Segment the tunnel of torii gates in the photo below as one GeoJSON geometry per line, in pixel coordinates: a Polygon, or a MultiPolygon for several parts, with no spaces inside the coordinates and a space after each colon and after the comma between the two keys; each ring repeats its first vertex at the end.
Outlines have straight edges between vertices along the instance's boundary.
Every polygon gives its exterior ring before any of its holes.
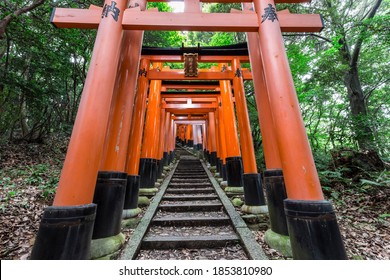
{"type": "Polygon", "coordinates": [[[92,6],[88,9],[55,8],[50,21],[58,28],[81,28],[98,29],[91,60],[67,153],[53,205],[45,209],[31,256],[32,259],[88,259],[92,242],[119,234],[121,220],[137,215],[138,198],[156,192],[155,183],[165,166],[173,160],[176,141],[200,149],[211,166],[215,166],[229,187],[243,187],[245,202],[243,210],[252,213],[259,213],[266,207],[260,177],[256,164],[243,83],[244,79],[253,79],[266,165],[262,180],[266,190],[271,229],[276,234],[289,236],[294,259],[347,259],[332,204],[324,199],[302,118],[283,42],[282,32],[320,32],[323,26],[322,17],[316,14],[292,14],[287,10],[277,11],[274,3],[302,3],[311,1],[299,0],[185,0],[184,13],[159,12],[155,9],[146,10],[146,0],[106,0],[103,7],[92,6]],[[221,47],[162,49],[142,46],[143,30],[166,30],[247,32],[247,44],[221,47]],[[242,3],[242,10],[233,10],[229,13],[201,13],[200,2],[242,3]],[[184,62],[184,69],[171,69],[164,66],[164,62],[184,62]],[[218,64],[208,69],[198,69],[197,63],[212,62],[218,64]],[[241,68],[241,62],[250,62],[252,71],[241,68]]]}

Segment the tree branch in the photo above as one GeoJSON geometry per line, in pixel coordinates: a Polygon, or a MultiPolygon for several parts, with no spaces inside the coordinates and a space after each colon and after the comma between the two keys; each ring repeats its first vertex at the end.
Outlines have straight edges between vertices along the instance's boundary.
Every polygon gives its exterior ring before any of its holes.
{"type": "Polygon", "coordinates": [[[0,22],[0,40],[4,38],[4,34],[6,29],[9,24],[13,19],[14,18],[22,14],[30,11],[41,5],[46,1],[44,0],[35,0],[30,6],[26,6],[17,10],[3,18],[0,22]]]}
{"type": "Polygon", "coordinates": [[[365,100],[368,100],[371,95],[374,91],[375,90],[380,86],[388,82],[389,80],[390,82],[390,78],[386,79],[382,81],[381,80],[378,84],[368,91],[368,92],[364,97],[365,100]]]}
{"type": "Polygon", "coordinates": [[[332,44],[333,42],[329,39],[322,36],[316,34],[306,33],[294,33],[292,34],[284,34],[282,35],[286,37],[303,36],[310,36],[318,38],[323,40],[327,42],[332,44]]]}
{"type": "MultiPolygon", "coordinates": [[[[356,66],[359,56],[361,49],[361,48],[363,41],[363,33],[367,30],[368,26],[366,25],[364,29],[360,32],[355,48],[351,57],[350,66],[352,67],[356,67],[356,66]]],[[[377,0],[367,17],[367,19],[370,19],[374,17],[378,9],[382,2],[382,0],[377,0]]]]}

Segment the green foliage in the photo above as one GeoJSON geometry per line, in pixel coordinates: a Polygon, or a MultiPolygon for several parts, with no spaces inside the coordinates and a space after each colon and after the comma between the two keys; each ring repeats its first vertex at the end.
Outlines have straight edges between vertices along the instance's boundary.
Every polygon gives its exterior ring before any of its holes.
{"type": "Polygon", "coordinates": [[[0,186],[2,187],[2,191],[5,195],[5,200],[7,201],[11,198],[18,196],[24,193],[20,191],[27,188],[29,188],[32,186],[37,187],[40,191],[40,197],[47,199],[52,199],[55,193],[59,178],[60,173],[59,166],[52,166],[45,164],[35,164],[29,166],[5,168],[5,169],[0,171],[0,186]]]}
{"type": "Polygon", "coordinates": [[[29,176],[25,180],[26,184],[29,185],[38,186],[39,189],[41,189],[41,196],[44,198],[51,198],[55,193],[56,189],[59,179],[59,173],[57,169],[51,168],[45,164],[39,164],[27,168],[30,172],[29,176]]]}
{"type": "Polygon", "coordinates": [[[390,218],[390,214],[388,213],[382,213],[384,214],[380,214],[378,217],[379,220],[383,221],[388,218],[390,218]]]}
{"type": "Polygon", "coordinates": [[[27,167],[30,172],[29,176],[26,180],[26,183],[30,185],[34,185],[36,186],[40,184],[44,181],[44,176],[46,176],[47,168],[48,167],[44,164],[39,164],[31,167],[27,167]]]}
{"type": "Polygon", "coordinates": [[[342,183],[346,185],[348,185],[351,183],[351,179],[343,177],[343,172],[348,170],[345,169],[338,169],[334,170],[326,170],[320,171],[318,172],[321,183],[324,189],[329,188],[336,183],[342,183]]]}
{"type": "MultiPolygon", "coordinates": [[[[375,16],[369,20],[365,17],[372,7],[374,1],[323,1],[315,0],[309,5],[298,5],[278,4],[278,10],[287,8],[294,13],[320,13],[324,16],[325,27],[323,31],[312,35],[285,33],[285,44],[302,113],[311,146],[315,156],[317,166],[320,171],[326,171],[329,160],[329,151],[339,147],[358,148],[357,138],[365,133],[364,126],[368,125],[372,131],[376,148],[384,159],[390,159],[390,127],[389,123],[390,99],[389,93],[390,25],[390,0],[384,0],[375,16]],[[344,79],[350,67],[343,52],[347,46],[351,52],[360,39],[362,43],[358,63],[359,78],[364,95],[365,106],[367,114],[352,117],[347,88],[344,79]]],[[[96,32],[92,30],[64,29],[57,29],[48,24],[52,7],[60,7],[87,8],[90,4],[101,5],[102,0],[66,1],[47,1],[39,8],[15,18],[8,27],[5,38],[0,43],[0,69],[0,140],[10,139],[14,140],[41,141],[52,132],[70,134],[88,67],[96,32]]],[[[209,32],[170,32],[146,31],[144,38],[144,45],[165,47],[180,47],[183,41],[186,46],[197,46],[226,45],[245,41],[245,33],[209,32]]],[[[246,82],[247,101],[255,149],[259,168],[264,168],[262,142],[253,86],[246,82]]],[[[240,9],[240,4],[215,4],[203,4],[203,12],[218,12],[229,13],[231,8],[240,9]]],[[[2,18],[24,4],[23,0],[0,3],[2,18]]],[[[148,8],[158,8],[160,12],[172,11],[166,3],[150,2],[148,8]]],[[[326,186],[340,175],[335,170],[333,174],[324,173],[320,175],[326,186]]],[[[40,175],[28,177],[31,184],[40,184],[40,175]]],[[[199,67],[209,68],[212,64],[203,64],[199,67]]]]}
{"type": "MultiPolygon", "coordinates": [[[[220,46],[239,43],[246,40],[244,33],[232,32],[197,32],[192,31],[184,33],[184,41],[186,46],[196,46],[199,44],[202,46],[220,46]]],[[[242,5],[238,3],[229,4],[213,3],[203,3],[203,12],[212,13],[229,13],[232,8],[240,10],[242,5]]]]}
{"type": "MultiPolygon", "coordinates": [[[[389,158],[390,146],[387,140],[390,135],[389,116],[389,109],[388,83],[390,77],[387,71],[390,51],[389,46],[389,31],[390,27],[388,12],[390,8],[389,2],[384,0],[373,18],[368,19],[367,16],[374,5],[374,1],[314,1],[310,8],[305,8],[301,5],[284,5],[279,8],[288,8],[295,12],[303,12],[320,13],[324,16],[325,28],[320,34],[312,36],[301,36],[304,34],[285,34],[286,47],[305,123],[313,150],[326,150],[336,148],[340,146],[358,148],[363,138],[385,158],[389,158]],[[352,105],[357,103],[351,101],[352,94],[348,91],[351,86],[347,84],[346,76],[351,70],[351,58],[354,53],[358,53],[357,59],[357,73],[354,77],[360,82],[363,98],[360,102],[368,113],[352,114],[352,105]],[[354,50],[361,39],[359,53],[354,50]]],[[[356,83],[352,87],[360,88],[356,83]]]]}
{"type": "MultiPolygon", "coordinates": [[[[145,31],[144,34],[143,45],[147,46],[160,47],[180,47],[184,41],[184,37],[180,33],[176,31],[145,31]]],[[[147,6],[148,9],[154,8],[158,8],[159,12],[171,12],[172,8],[165,2],[150,2],[147,6]]]]}
{"type": "Polygon", "coordinates": [[[49,22],[52,7],[62,5],[68,7],[86,8],[90,3],[96,4],[101,1],[84,1],[82,5],[72,1],[63,1],[57,4],[47,0],[44,5],[30,12],[16,18],[7,26],[6,38],[0,41],[0,51],[2,55],[1,49],[6,50],[0,60],[0,112],[0,130],[11,139],[20,139],[39,142],[52,131],[68,131],[69,125],[73,123],[85,77],[87,68],[96,31],[73,29],[55,29],[49,22]]]}
{"type": "MultiPolygon", "coordinates": [[[[42,193],[43,194],[41,194],[43,198],[49,199],[53,197],[54,197],[59,180],[59,177],[57,176],[48,178],[48,181],[38,187],[41,189],[42,193]]],[[[57,175],[56,173],[55,175],[57,175]]]]}
{"type": "Polygon", "coordinates": [[[369,192],[376,191],[379,189],[390,188],[390,172],[386,171],[376,174],[374,173],[370,174],[372,177],[372,179],[360,179],[360,184],[359,188],[364,192],[369,192]]]}
{"type": "Polygon", "coordinates": [[[0,179],[0,184],[2,187],[2,193],[6,194],[2,198],[2,200],[8,201],[11,198],[17,195],[17,190],[16,185],[12,180],[10,177],[4,177],[0,179]]]}
{"type": "Polygon", "coordinates": [[[235,42],[234,34],[225,32],[219,33],[217,32],[212,36],[210,41],[210,45],[215,46],[220,46],[234,44],[235,42]]]}

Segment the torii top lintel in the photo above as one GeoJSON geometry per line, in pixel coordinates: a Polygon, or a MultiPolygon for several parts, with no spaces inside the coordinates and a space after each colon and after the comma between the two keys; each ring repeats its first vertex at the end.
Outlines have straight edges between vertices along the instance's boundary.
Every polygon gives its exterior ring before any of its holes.
{"type": "MultiPolygon", "coordinates": [[[[192,12],[175,13],[171,12],[159,12],[152,10],[141,11],[138,6],[135,8],[129,8],[124,11],[122,22],[123,29],[128,30],[169,30],[192,31],[214,31],[237,32],[257,32],[259,28],[259,23],[257,15],[254,11],[246,11],[232,10],[231,13],[204,13],[200,12],[196,13],[192,12]]],[[[54,8],[52,15],[51,21],[57,28],[75,28],[94,29],[98,27],[103,14],[107,12],[103,9],[92,5],[89,9],[54,8]]],[[[322,30],[323,26],[322,17],[317,14],[292,14],[287,10],[276,12],[280,25],[281,31],[286,32],[318,32],[322,30]]],[[[250,2],[252,1],[216,0],[205,0],[204,2],[232,3],[237,2],[250,2]]],[[[281,0],[274,3],[292,3],[311,2],[301,0],[281,0]]]]}

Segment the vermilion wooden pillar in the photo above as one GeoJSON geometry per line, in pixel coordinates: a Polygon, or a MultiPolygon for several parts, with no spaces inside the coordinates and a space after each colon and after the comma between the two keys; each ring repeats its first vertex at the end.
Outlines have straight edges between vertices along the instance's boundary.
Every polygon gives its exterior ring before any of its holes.
{"type": "Polygon", "coordinates": [[[233,85],[235,101],[238,122],[240,135],[240,140],[244,173],[257,173],[257,168],[250,125],[246,102],[242,73],[240,62],[238,58],[232,59],[232,69],[236,73],[233,79],[233,85]]]}
{"type": "MultiPolygon", "coordinates": [[[[135,180],[125,172],[129,134],[130,130],[139,65],[143,35],[143,31],[124,31],[118,69],[111,108],[110,119],[106,135],[105,143],[93,201],[98,205],[93,235],[93,239],[99,239],[119,234],[122,217],[122,209],[137,209],[138,193],[139,186],[134,184],[139,182],[139,180],[135,180]]],[[[143,0],[133,0],[130,5],[137,5],[144,11],[147,2],[143,0]]],[[[137,211],[133,210],[133,215],[137,215],[137,211]]],[[[97,241],[94,246],[100,246],[97,241]]]]}
{"type": "Polygon", "coordinates": [[[166,113],[165,109],[160,109],[160,129],[158,145],[159,145],[158,158],[157,157],[158,163],[158,178],[161,178],[163,172],[163,168],[165,164],[164,152],[166,141],[167,143],[167,130],[168,130],[166,117],[166,113]]]}
{"type": "Polygon", "coordinates": [[[262,188],[260,175],[257,171],[256,161],[250,124],[244,88],[241,66],[238,58],[234,58],[231,65],[233,70],[236,74],[233,79],[233,84],[235,100],[240,136],[240,140],[244,173],[243,176],[243,180],[245,203],[244,207],[242,208],[245,212],[258,213],[265,212],[267,211],[266,207],[260,207],[265,205],[263,190],[262,188]]]}
{"type": "Polygon", "coordinates": [[[209,151],[210,153],[210,163],[212,166],[216,166],[217,162],[217,151],[216,138],[215,117],[215,113],[213,112],[209,112],[208,115],[208,121],[209,127],[208,125],[209,131],[209,137],[208,137],[210,145],[209,151]]]}
{"type": "MultiPolygon", "coordinates": [[[[227,150],[225,126],[224,116],[223,111],[224,109],[222,105],[216,110],[215,119],[215,125],[217,130],[216,132],[217,138],[217,143],[219,147],[217,155],[217,169],[220,174],[220,177],[224,179],[225,180],[227,180],[226,163],[227,150]]],[[[221,104],[221,101],[218,97],[218,103],[221,104]]]]}
{"type": "Polygon", "coordinates": [[[190,124],[188,124],[186,128],[186,138],[187,146],[192,147],[193,147],[193,126],[190,124]]]}
{"type": "Polygon", "coordinates": [[[274,0],[253,0],[259,23],[259,41],[262,54],[264,70],[268,88],[270,105],[274,121],[275,132],[286,185],[288,198],[285,202],[285,209],[294,259],[345,259],[346,255],[337,223],[331,204],[324,199],[302,118],[299,110],[299,106],[284,46],[279,22],[276,13],[274,0]]]}
{"type": "MultiPolygon", "coordinates": [[[[102,159],[101,161],[100,170],[113,171],[118,171],[123,172],[125,169],[127,154],[128,139],[130,132],[135,93],[139,67],[143,35],[143,31],[131,30],[129,31],[124,31],[119,63],[111,109],[109,125],[108,126],[102,159]]],[[[130,1],[130,7],[139,6],[143,11],[146,6],[146,0],[134,0],[130,1]]]]}
{"type": "MultiPolygon", "coordinates": [[[[102,16],[98,29],[90,64],[71,137],[66,157],[54,201],[53,206],[46,209],[35,242],[31,257],[33,259],[85,259],[89,257],[90,244],[96,209],[96,205],[92,203],[99,166],[102,155],[104,142],[108,123],[111,103],[121,47],[121,40],[123,32],[121,23],[124,10],[127,4],[127,0],[116,0],[116,8],[120,11],[116,20],[111,16],[102,16]],[[49,220],[53,228],[48,230],[45,220],[49,220]],[[88,220],[84,225],[80,225],[80,220],[88,220]],[[60,224],[68,219],[69,223],[64,226],[60,224]],[[54,225],[57,218],[59,222],[58,228],[54,225]]],[[[104,3],[110,6],[111,2],[108,0],[104,3]]]]}
{"type": "Polygon", "coordinates": [[[201,151],[203,150],[203,143],[204,143],[202,135],[202,129],[203,125],[199,125],[195,126],[197,127],[197,149],[201,151]]]}
{"type": "Polygon", "coordinates": [[[145,116],[147,95],[149,84],[147,77],[147,72],[149,71],[150,61],[146,59],[142,59],[139,68],[137,92],[136,94],[135,101],[132,118],[132,123],[130,133],[128,149],[128,153],[126,169],[127,173],[131,176],[138,177],[139,175],[139,164],[141,153],[142,136],[145,116]]]}
{"type": "Polygon", "coordinates": [[[182,139],[181,141],[181,130],[180,126],[175,124],[176,132],[176,141],[181,143],[182,139]]]}
{"type": "Polygon", "coordinates": [[[187,125],[183,125],[183,129],[182,127],[183,135],[184,143],[186,146],[188,142],[187,133],[188,128],[187,125]]]}
{"type": "Polygon", "coordinates": [[[215,117],[214,121],[215,131],[216,152],[216,157],[215,164],[217,172],[220,172],[221,165],[222,159],[221,161],[222,156],[221,153],[222,153],[221,149],[220,138],[220,129],[218,125],[219,115],[219,109],[216,109],[214,117],[215,117]]]}
{"type": "Polygon", "coordinates": [[[174,161],[175,157],[176,140],[175,140],[177,136],[177,126],[172,118],[172,122],[173,124],[172,128],[173,132],[172,130],[173,139],[171,143],[171,149],[172,153],[170,154],[171,158],[171,161],[174,161]]]}
{"type": "Polygon", "coordinates": [[[304,125],[300,112],[297,98],[287,58],[284,47],[282,35],[280,29],[279,21],[268,17],[263,20],[262,16],[266,16],[269,9],[276,9],[273,0],[255,0],[254,2],[256,11],[260,21],[259,37],[268,89],[270,93],[269,98],[271,111],[273,116],[276,138],[278,145],[287,188],[288,197],[292,199],[311,200],[323,200],[323,195],[311,152],[304,125]]]}
{"type": "MultiPolygon", "coordinates": [[[[242,161],[239,144],[236,124],[236,120],[234,110],[234,106],[232,96],[231,84],[229,80],[220,80],[221,103],[223,115],[223,124],[225,128],[225,139],[229,139],[229,145],[226,146],[226,167],[227,183],[229,187],[239,187],[243,186],[243,181],[242,176],[243,174],[242,161]]],[[[224,71],[224,69],[227,69],[227,64],[219,64],[220,71],[224,71]]]]}
{"type": "Polygon", "coordinates": [[[185,145],[186,144],[185,139],[185,127],[187,126],[183,125],[179,125],[178,128],[179,139],[182,145],[185,145]]]}
{"type": "Polygon", "coordinates": [[[211,154],[210,149],[211,151],[210,134],[209,128],[210,126],[209,117],[207,114],[207,118],[204,127],[203,127],[205,135],[206,135],[205,149],[205,153],[207,161],[211,164],[211,154]]]}
{"type": "Polygon", "coordinates": [[[204,156],[206,160],[206,161],[210,163],[210,159],[209,150],[210,149],[208,132],[208,118],[206,118],[205,122],[202,126],[203,142],[203,148],[204,156]]]}
{"type": "Polygon", "coordinates": [[[188,143],[188,139],[187,135],[188,129],[188,125],[184,125],[183,128],[183,132],[184,142],[186,146],[188,143]]]}
{"type": "Polygon", "coordinates": [[[187,127],[186,125],[182,125],[181,128],[181,136],[182,142],[185,146],[186,142],[186,131],[187,127]]]}
{"type": "Polygon", "coordinates": [[[207,119],[206,119],[204,124],[201,127],[203,139],[203,144],[202,142],[203,148],[203,152],[204,156],[208,162],[209,160],[209,148],[208,143],[209,141],[207,133],[207,129],[208,123],[207,119]]]}
{"type": "Polygon", "coordinates": [[[180,136],[180,131],[179,124],[178,126],[175,122],[174,124],[174,128],[176,131],[176,136],[175,140],[176,142],[180,142],[181,141],[180,136]]]}
{"type": "MultiPolygon", "coordinates": [[[[266,169],[263,174],[263,181],[266,193],[271,230],[275,233],[287,236],[288,234],[287,224],[283,202],[287,197],[283,176],[279,152],[274,131],[273,119],[269,103],[269,95],[265,78],[259,43],[258,33],[253,32],[246,33],[248,45],[249,56],[251,63],[252,72],[257,74],[253,76],[253,81],[255,92],[255,98],[258,111],[258,115],[262,138],[262,143],[264,154],[266,169]]],[[[268,232],[265,237],[265,241],[271,246],[278,247],[278,243],[273,245],[273,239],[268,239],[268,232]]],[[[253,7],[252,3],[242,3],[243,9],[249,10],[253,7]]]]}
{"type": "Polygon", "coordinates": [[[178,142],[181,143],[183,142],[182,132],[183,128],[181,125],[176,125],[177,137],[178,142]]]}
{"type": "Polygon", "coordinates": [[[163,134],[165,138],[164,144],[163,159],[163,165],[168,165],[169,163],[170,142],[172,137],[171,128],[172,124],[171,119],[171,114],[170,112],[166,112],[165,115],[165,127],[163,133],[163,134]]]}
{"type": "Polygon", "coordinates": [[[176,137],[176,130],[175,128],[176,126],[172,117],[170,121],[171,123],[171,129],[170,136],[169,155],[169,163],[171,163],[174,159],[175,155],[176,137]]]}
{"type": "MultiPolygon", "coordinates": [[[[74,126],[64,165],[54,201],[54,206],[82,205],[87,204],[92,202],[98,169],[100,164],[109,116],[110,108],[117,70],[121,46],[122,30],[121,21],[123,13],[119,13],[117,22],[112,16],[102,17],[98,30],[92,57],[74,126]]],[[[118,9],[121,11],[125,10],[127,0],[119,0],[116,4],[118,9]]],[[[111,4],[109,0],[104,2],[108,5],[111,4]]]]}
{"type": "MultiPolygon", "coordinates": [[[[159,144],[158,146],[160,127],[160,109],[161,97],[160,93],[161,89],[161,80],[152,80],[150,83],[148,102],[144,131],[142,144],[139,173],[141,178],[140,190],[147,188],[154,188],[154,185],[157,179],[157,161],[159,144]]],[[[153,69],[162,69],[162,63],[153,63],[153,69]]]]}

